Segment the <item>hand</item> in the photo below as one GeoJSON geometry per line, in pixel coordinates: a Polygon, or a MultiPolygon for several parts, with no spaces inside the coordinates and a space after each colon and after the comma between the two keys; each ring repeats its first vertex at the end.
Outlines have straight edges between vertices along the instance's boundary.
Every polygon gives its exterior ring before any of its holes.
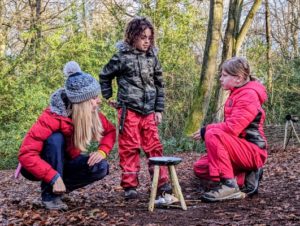
{"type": "Polygon", "coordinates": [[[192,139],[197,140],[201,140],[202,139],[201,136],[201,129],[198,130],[192,134],[192,139]]]}
{"type": "Polygon", "coordinates": [[[110,99],[107,100],[107,104],[111,107],[115,108],[116,110],[117,106],[117,102],[114,100],[110,98],[110,99]]]}
{"type": "Polygon", "coordinates": [[[90,155],[87,163],[89,166],[93,166],[94,164],[98,163],[105,158],[97,151],[95,152],[90,153],[90,155]]]}
{"type": "Polygon", "coordinates": [[[160,124],[162,121],[162,113],[160,112],[155,112],[155,120],[156,124],[160,124]]]}
{"type": "Polygon", "coordinates": [[[62,194],[62,193],[66,192],[66,188],[64,183],[61,177],[58,177],[58,178],[53,185],[53,193],[58,194],[62,194]]]}

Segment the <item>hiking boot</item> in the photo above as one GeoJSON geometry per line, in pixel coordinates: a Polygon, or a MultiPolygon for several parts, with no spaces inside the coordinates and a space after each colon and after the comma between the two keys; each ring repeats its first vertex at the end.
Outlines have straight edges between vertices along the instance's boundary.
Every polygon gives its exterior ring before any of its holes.
{"type": "Polygon", "coordinates": [[[67,204],[62,201],[61,198],[62,197],[55,197],[55,198],[49,201],[43,201],[42,199],[42,203],[45,208],[49,210],[68,210],[68,208],[67,204]]]}
{"type": "Polygon", "coordinates": [[[125,188],[125,191],[124,196],[126,200],[132,199],[136,199],[138,196],[138,194],[135,188],[125,188]]]}
{"type": "Polygon", "coordinates": [[[157,194],[158,196],[162,195],[166,193],[168,194],[172,194],[172,185],[171,187],[170,183],[166,183],[164,184],[158,188],[157,194]]]}
{"type": "Polygon", "coordinates": [[[255,171],[252,171],[247,174],[246,173],[245,182],[245,186],[240,190],[245,193],[246,193],[246,195],[250,197],[258,193],[259,183],[262,178],[263,174],[263,168],[260,168],[255,171]]]}
{"type": "Polygon", "coordinates": [[[220,186],[220,182],[218,181],[213,181],[202,179],[200,179],[196,189],[197,192],[202,193],[209,191],[219,186],[220,186]]]}
{"type": "Polygon", "coordinates": [[[245,195],[244,193],[240,191],[235,179],[227,179],[223,181],[222,182],[219,187],[214,188],[208,192],[204,193],[201,197],[202,201],[207,202],[214,202],[226,200],[235,199],[242,199],[246,196],[245,195]]]}

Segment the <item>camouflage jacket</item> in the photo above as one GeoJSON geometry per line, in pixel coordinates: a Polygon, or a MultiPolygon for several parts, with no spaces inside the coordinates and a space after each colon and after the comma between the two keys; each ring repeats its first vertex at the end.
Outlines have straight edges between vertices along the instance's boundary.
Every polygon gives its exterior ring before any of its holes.
{"type": "Polygon", "coordinates": [[[118,107],[121,107],[124,103],[128,109],[129,108],[142,114],[148,114],[152,112],[162,112],[164,109],[164,84],[162,74],[162,69],[154,50],[152,49],[145,53],[137,50],[133,48],[123,41],[117,45],[118,51],[110,60],[100,73],[100,83],[103,97],[107,99],[112,97],[112,81],[116,76],[118,87],[118,92],[117,97],[118,107]]]}

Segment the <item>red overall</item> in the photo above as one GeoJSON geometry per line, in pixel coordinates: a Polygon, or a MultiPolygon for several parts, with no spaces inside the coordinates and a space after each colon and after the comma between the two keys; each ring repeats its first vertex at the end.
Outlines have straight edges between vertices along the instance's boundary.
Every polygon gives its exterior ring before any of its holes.
{"type": "Polygon", "coordinates": [[[262,115],[258,124],[258,129],[259,133],[263,138],[265,140],[263,129],[263,125],[265,118],[265,113],[261,106],[267,97],[264,86],[255,81],[251,81],[242,87],[233,89],[225,104],[224,111],[225,118],[224,122],[207,125],[204,139],[207,153],[194,163],[194,173],[200,178],[206,179],[214,181],[218,181],[222,178],[227,179],[236,178],[239,186],[244,185],[245,173],[247,171],[255,170],[263,166],[267,158],[267,153],[265,149],[261,149],[255,144],[248,141],[241,136],[249,125],[256,117],[260,113],[262,115]]]}
{"type": "MultiPolygon", "coordinates": [[[[129,109],[126,109],[126,116],[122,133],[119,134],[119,146],[120,166],[122,170],[121,186],[124,188],[133,187],[137,187],[139,184],[138,179],[138,175],[140,168],[140,159],[139,155],[140,151],[140,148],[142,148],[148,158],[162,156],[163,154],[163,148],[161,143],[159,139],[158,129],[155,120],[155,114],[153,113],[147,115],[143,115],[129,109]]],[[[160,167],[160,173],[158,187],[162,186],[164,183],[168,182],[167,167],[160,167]]],[[[119,124],[122,110],[123,109],[119,109],[118,112],[119,124]]],[[[149,167],[149,172],[152,177],[153,171],[153,167],[149,167]]]]}

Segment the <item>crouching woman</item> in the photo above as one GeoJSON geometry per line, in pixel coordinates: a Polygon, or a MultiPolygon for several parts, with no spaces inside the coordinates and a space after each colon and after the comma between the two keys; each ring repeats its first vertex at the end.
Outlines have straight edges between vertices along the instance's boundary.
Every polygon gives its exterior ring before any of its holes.
{"type": "Polygon", "coordinates": [[[65,210],[69,207],[61,200],[61,195],[67,191],[71,191],[85,186],[103,178],[109,173],[109,167],[106,158],[114,144],[116,135],[115,128],[98,109],[100,101],[98,96],[101,90],[98,81],[90,75],[82,72],[79,66],[76,62],[72,61],[66,64],[64,68],[64,73],[67,77],[64,87],[53,93],[50,99],[50,106],[45,109],[26,135],[19,150],[19,162],[22,167],[21,172],[24,177],[30,180],[41,180],[41,192],[42,202],[46,209],[52,209],[65,210]],[[91,141],[99,141],[98,151],[88,154],[85,152],[91,141]]]}

